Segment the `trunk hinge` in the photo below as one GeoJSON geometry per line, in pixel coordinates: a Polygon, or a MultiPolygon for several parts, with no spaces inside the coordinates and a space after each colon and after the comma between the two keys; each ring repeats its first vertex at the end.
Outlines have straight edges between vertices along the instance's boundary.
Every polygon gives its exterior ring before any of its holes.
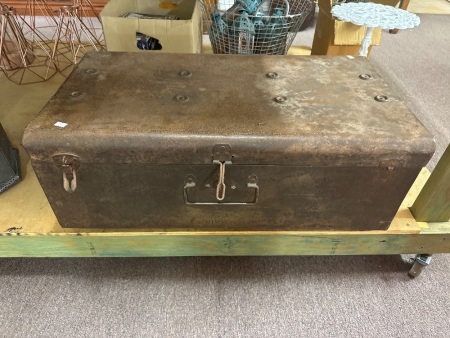
{"type": "Polygon", "coordinates": [[[219,180],[216,189],[216,200],[220,201],[224,200],[225,196],[226,187],[225,182],[225,165],[231,165],[233,156],[231,153],[231,146],[228,144],[218,144],[213,147],[213,154],[212,156],[213,160],[213,164],[219,165],[219,180]]]}
{"type": "Polygon", "coordinates": [[[68,154],[59,154],[53,156],[53,160],[56,166],[62,170],[63,176],[63,187],[67,192],[72,193],[76,190],[77,186],[77,175],[76,175],[78,167],[80,166],[80,162],[78,157],[74,155],[68,154]]]}

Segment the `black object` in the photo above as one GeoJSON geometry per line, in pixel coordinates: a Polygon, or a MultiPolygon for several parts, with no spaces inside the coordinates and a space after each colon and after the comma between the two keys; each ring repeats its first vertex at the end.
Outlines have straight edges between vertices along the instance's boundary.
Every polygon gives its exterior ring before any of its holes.
{"type": "Polygon", "coordinates": [[[162,45],[160,44],[158,39],[152,37],[138,32],[136,35],[137,43],[137,47],[142,50],[162,50],[162,45]]]}
{"type": "Polygon", "coordinates": [[[313,25],[316,11],[317,4],[315,2],[311,2],[311,7],[304,21],[300,27],[299,30],[300,31],[306,30],[308,28],[313,25]]]}
{"type": "Polygon", "coordinates": [[[17,149],[13,148],[1,124],[0,125],[0,193],[4,192],[4,191],[20,181],[20,168],[19,153],[17,149]]]}
{"type": "Polygon", "coordinates": [[[169,20],[177,20],[181,19],[177,16],[173,15],[165,15],[149,14],[130,12],[126,12],[122,17],[126,18],[143,19],[157,19],[164,20],[162,19],[169,20]]]}

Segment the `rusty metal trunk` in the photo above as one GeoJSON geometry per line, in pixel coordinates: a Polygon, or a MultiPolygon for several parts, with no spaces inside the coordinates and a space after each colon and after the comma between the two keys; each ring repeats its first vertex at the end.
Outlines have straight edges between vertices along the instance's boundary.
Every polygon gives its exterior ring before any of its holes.
{"type": "Polygon", "coordinates": [[[421,168],[428,162],[434,150],[434,140],[365,58],[265,56],[111,53],[100,52],[87,55],[37,117],[26,129],[23,140],[39,180],[62,227],[130,228],[204,230],[363,230],[386,229],[421,168]]]}

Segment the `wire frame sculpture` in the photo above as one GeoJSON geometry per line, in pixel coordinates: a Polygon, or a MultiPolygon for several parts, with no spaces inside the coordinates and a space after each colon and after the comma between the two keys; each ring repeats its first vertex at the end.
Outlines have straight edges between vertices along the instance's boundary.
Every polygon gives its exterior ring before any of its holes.
{"type": "Polygon", "coordinates": [[[49,41],[54,40],[54,36],[56,29],[57,24],[57,20],[53,13],[53,9],[49,6],[45,0],[27,0],[25,8],[22,16],[23,22],[28,23],[21,28],[26,38],[30,41],[34,41],[36,33],[39,37],[40,36],[49,41]]]}
{"type": "Polygon", "coordinates": [[[208,31],[213,51],[217,54],[253,54],[282,55],[286,54],[302,24],[313,5],[312,0],[235,0],[220,0],[213,5],[204,0],[200,0],[204,19],[208,25],[208,31]]]}
{"type": "MultiPolygon", "coordinates": [[[[55,39],[56,27],[57,29],[60,10],[54,10],[46,0],[27,0],[23,16],[24,19],[34,31],[38,31],[39,33],[50,41],[55,39]]],[[[104,44],[104,39],[100,16],[90,0],[73,0],[67,4],[66,7],[77,6],[77,12],[80,19],[84,24],[93,34],[99,40],[100,44],[104,44]]],[[[31,40],[29,32],[24,30],[25,36],[31,40]]]]}
{"type": "Polygon", "coordinates": [[[58,71],[56,66],[50,53],[51,48],[37,32],[35,36],[36,45],[34,45],[27,40],[23,33],[23,28],[32,30],[28,23],[23,20],[15,11],[12,7],[0,3],[0,68],[7,77],[12,81],[18,84],[27,84],[45,81],[51,77],[58,71]]]}
{"type": "Polygon", "coordinates": [[[49,43],[51,47],[49,52],[59,71],[64,75],[64,71],[79,61],[86,51],[91,50],[106,50],[100,17],[90,0],[72,0],[71,5],[63,6],[56,10],[53,9],[46,0],[27,0],[26,8],[22,17],[27,25],[22,27],[25,37],[34,45],[40,41],[39,38],[36,42],[36,37],[44,37],[49,43]]]}
{"type": "Polygon", "coordinates": [[[78,10],[79,16],[89,30],[97,39],[100,45],[102,46],[105,51],[106,45],[100,16],[98,12],[95,8],[90,0],[73,0],[73,5],[78,6],[78,10]]]}
{"type": "Polygon", "coordinates": [[[96,35],[84,22],[79,15],[79,8],[78,4],[73,6],[63,6],[57,10],[59,14],[57,19],[58,23],[56,30],[53,48],[52,58],[58,63],[59,70],[62,72],[68,67],[73,64],[77,64],[86,52],[94,50],[99,51],[106,49],[96,35]],[[59,56],[70,59],[71,64],[63,66],[59,56]]]}

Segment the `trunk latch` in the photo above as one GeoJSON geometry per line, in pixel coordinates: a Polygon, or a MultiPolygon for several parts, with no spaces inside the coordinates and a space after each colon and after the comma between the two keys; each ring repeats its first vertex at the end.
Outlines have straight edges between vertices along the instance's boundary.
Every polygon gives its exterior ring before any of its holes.
{"type": "Polygon", "coordinates": [[[53,156],[54,164],[59,168],[60,168],[63,174],[63,187],[67,192],[72,193],[76,190],[77,186],[77,178],[76,174],[77,170],[80,165],[80,162],[78,157],[74,155],[68,154],[59,154],[53,156]]]}
{"type": "Polygon", "coordinates": [[[253,174],[248,176],[246,184],[245,182],[246,170],[239,170],[239,166],[235,168],[236,172],[229,174],[227,183],[232,187],[228,195],[227,202],[223,202],[225,199],[226,190],[225,177],[225,172],[226,166],[231,165],[235,155],[233,155],[229,144],[215,144],[212,150],[212,163],[219,166],[219,179],[217,185],[215,183],[215,171],[206,179],[201,180],[203,187],[196,184],[196,179],[194,175],[188,175],[185,180],[183,191],[185,204],[190,205],[254,205],[258,203],[259,195],[258,177],[253,174]],[[211,189],[215,189],[215,197],[212,193],[211,189]]]}
{"type": "Polygon", "coordinates": [[[228,144],[218,144],[213,147],[213,164],[219,165],[219,180],[216,189],[216,200],[220,201],[224,200],[225,196],[226,187],[225,182],[225,165],[232,165],[232,161],[231,146],[228,144]]]}

